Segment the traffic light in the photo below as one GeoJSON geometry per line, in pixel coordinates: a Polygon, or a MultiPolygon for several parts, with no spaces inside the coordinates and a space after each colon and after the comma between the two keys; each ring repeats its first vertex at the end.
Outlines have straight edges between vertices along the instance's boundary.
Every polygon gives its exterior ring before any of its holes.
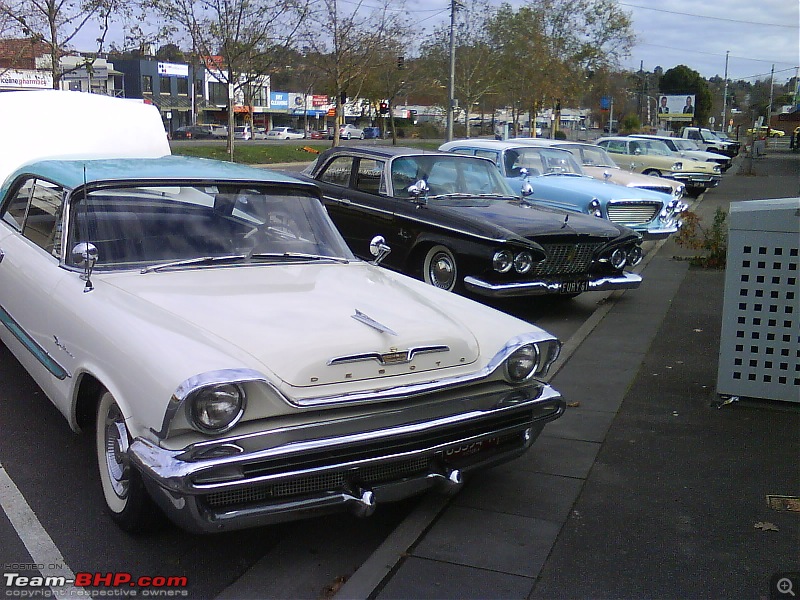
{"type": "Polygon", "coordinates": [[[380,115],[387,115],[389,111],[388,103],[384,102],[379,103],[379,111],[380,115]]]}
{"type": "Polygon", "coordinates": [[[402,70],[405,68],[404,57],[405,56],[398,56],[397,59],[397,66],[398,70],[402,70]]]}

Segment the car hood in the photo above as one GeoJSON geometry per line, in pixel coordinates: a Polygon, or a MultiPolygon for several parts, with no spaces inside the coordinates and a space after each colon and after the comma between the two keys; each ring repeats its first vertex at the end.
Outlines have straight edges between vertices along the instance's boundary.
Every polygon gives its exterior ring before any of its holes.
{"type": "Polygon", "coordinates": [[[430,298],[393,281],[378,268],[359,262],[344,264],[315,264],[269,265],[120,274],[105,276],[103,281],[128,296],[130,307],[152,315],[153,308],[160,312],[159,320],[172,322],[172,330],[185,337],[198,337],[201,344],[213,346],[240,362],[240,366],[270,373],[292,386],[303,387],[402,375],[471,364],[478,359],[479,346],[469,326],[439,308],[430,298]],[[357,312],[365,316],[356,320],[357,312]]]}
{"type": "MultiPolygon", "coordinates": [[[[666,189],[674,189],[671,180],[644,175],[624,170],[618,167],[584,166],[584,170],[593,177],[598,180],[604,180],[606,172],[610,174],[609,181],[614,184],[623,186],[645,188],[652,188],[660,186],[666,189]]],[[[667,192],[671,195],[673,193],[667,192]]]]}
{"type": "MultiPolygon", "coordinates": [[[[487,206],[471,205],[446,207],[447,212],[466,222],[475,223],[491,223],[496,227],[495,236],[510,239],[517,236],[529,239],[550,236],[579,235],[584,236],[595,236],[611,239],[618,237],[621,231],[617,225],[605,220],[575,212],[552,209],[527,202],[511,201],[493,202],[487,206]]],[[[444,207],[431,207],[431,210],[444,210],[444,207]]]]}

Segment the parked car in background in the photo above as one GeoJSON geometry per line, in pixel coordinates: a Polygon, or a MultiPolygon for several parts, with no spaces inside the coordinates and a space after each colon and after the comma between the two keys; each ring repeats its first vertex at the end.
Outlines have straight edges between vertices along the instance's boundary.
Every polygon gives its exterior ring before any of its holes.
{"type": "Polygon", "coordinates": [[[364,139],[377,139],[381,138],[381,131],[379,127],[365,127],[363,130],[364,135],[364,139]]]}
{"type": "Polygon", "coordinates": [[[637,288],[642,278],[623,269],[627,265],[635,266],[642,257],[641,236],[630,229],[596,217],[542,207],[515,193],[490,160],[448,153],[396,147],[338,146],[322,153],[301,175],[321,187],[328,212],[356,255],[369,258],[372,238],[380,232],[394,250],[384,260],[384,265],[447,291],[464,291],[488,297],[558,294],[571,297],[587,291],[637,288]]]}
{"type": "Polygon", "coordinates": [[[782,130],[773,128],[769,128],[765,126],[762,126],[758,128],[751,128],[746,131],[747,135],[753,135],[763,137],[769,136],[775,138],[783,137],[787,134],[782,130]]]}
{"type": "Polygon", "coordinates": [[[677,137],[693,140],[704,150],[727,155],[733,157],[737,156],[741,148],[740,142],[731,140],[719,132],[715,132],[706,128],[688,126],[681,129],[677,137]]]}
{"type": "MultiPolygon", "coordinates": [[[[433,488],[455,492],[475,470],[515,459],[529,449],[547,422],[564,413],[564,399],[542,379],[559,352],[559,340],[537,327],[483,305],[356,259],[327,217],[316,186],[277,173],[226,162],[170,156],[157,108],[105,96],[74,92],[83,98],[52,98],[47,91],[0,93],[0,119],[7,121],[29,108],[47,116],[37,121],[49,139],[27,143],[21,126],[1,125],[19,144],[0,147],[0,313],[0,337],[75,430],[89,431],[107,513],[125,530],[148,526],[155,504],[179,526],[197,533],[220,532],[345,510],[367,517],[380,506],[433,488]]],[[[389,250],[378,238],[373,243],[377,260],[389,250]]]]}
{"type": "Polygon", "coordinates": [[[729,169],[732,163],[732,157],[718,153],[705,151],[700,148],[695,141],[683,138],[646,134],[632,134],[631,137],[637,137],[647,139],[655,139],[663,141],[675,155],[686,157],[700,161],[715,163],[719,164],[720,168],[723,173],[729,169]]]}
{"type": "Polygon", "coordinates": [[[709,163],[675,155],[663,141],[659,140],[619,136],[599,139],[596,143],[607,151],[612,158],[621,168],[648,175],[671,178],[686,185],[686,194],[691,197],[696,197],[706,190],[717,186],[721,178],[721,169],[717,163],[709,163]]]}
{"type": "Polygon", "coordinates": [[[306,137],[309,139],[316,139],[314,140],[326,139],[328,136],[328,130],[308,130],[306,137]]]}
{"type": "Polygon", "coordinates": [[[212,139],[218,139],[218,136],[211,134],[209,130],[202,127],[189,125],[177,128],[172,133],[172,139],[177,140],[187,140],[191,139],[195,140],[212,139]]]}
{"type": "Polygon", "coordinates": [[[228,135],[228,127],[224,125],[216,124],[211,124],[208,123],[204,124],[197,124],[196,126],[202,129],[209,134],[210,134],[211,138],[218,139],[226,139],[228,135]]]}
{"type": "Polygon", "coordinates": [[[365,137],[364,131],[352,124],[348,123],[340,127],[339,132],[340,138],[348,140],[354,138],[360,139],[364,139],[365,137]]]}
{"type": "MultiPolygon", "coordinates": [[[[538,139],[535,143],[539,145],[556,147],[569,151],[581,166],[584,173],[596,179],[627,187],[638,188],[659,192],[669,195],[674,200],[679,200],[684,194],[685,186],[681,183],[671,179],[649,176],[621,169],[616,164],[602,147],[592,143],[549,139],[538,139]]],[[[529,143],[535,142],[517,139],[529,143]]]]}
{"type": "Polygon", "coordinates": [[[266,139],[277,139],[281,140],[298,139],[303,139],[307,136],[303,130],[283,126],[281,127],[275,127],[266,132],[266,139]]]}
{"type": "Polygon", "coordinates": [[[234,139],[249,141],[247,140],[266,139],[267,135],[263,128],[254,128],[248,125],[236,126],[234,129],[234,139]]]}
{"type": "Polygon", "coordinates": [[[672,197],[659,192],[621,186],[611,183],[599,181],[584,174],[581,166],[567,150],[540,143],[537,138],[521,138],[505,141],[475,139],[459,140],[443,144],[439,150],[487,158],[495,162],[512,189],[519,193],[526,184],[533,187],[529,199],[541,205],[574,211],[606,219],[633,229],[648,239],[660,239],[678,231],[680,224],[679,214],[686,207],[672,197]]]}

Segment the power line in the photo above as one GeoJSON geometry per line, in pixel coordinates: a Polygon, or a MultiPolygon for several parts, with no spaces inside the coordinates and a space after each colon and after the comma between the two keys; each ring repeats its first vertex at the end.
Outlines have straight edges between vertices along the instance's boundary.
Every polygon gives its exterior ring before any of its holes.
{"type": "Polygon", "coordinates": [[[800,26],[787,24],[773,23],[756,22],[748,20],[739,20],[721,17],[682,12],[650,7],[636,5],[623,2],[618,2],[619,5],[628,7],[665,13],[683,16],[687,16],[727,22],[743,24],[784,28],[799,29],[800,26]]]}
{"type": "MultiPolygon", "coordinates": [[[[646,43],[637,43],[636,46],[647,46],[684,52],[694,54],[701,54],[720,57],[724,56],[723,54],[712,52],[706,52],[691,48],[679,48],[662,45],[646,43]]],[[[758,59],[750,57],[734,56],[730,57],[744,60],[768,63],[787,64],[791,64],[793,63],[770,59],[772,60],[762,59],[758,59]]]]}

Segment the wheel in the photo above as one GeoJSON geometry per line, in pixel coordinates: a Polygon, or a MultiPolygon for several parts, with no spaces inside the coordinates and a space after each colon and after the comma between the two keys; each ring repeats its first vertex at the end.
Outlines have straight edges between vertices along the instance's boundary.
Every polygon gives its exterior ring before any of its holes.
{"type": "Polygon", "coordinates": [[[156,512],[153,504],[146,491],[140,475],[131,465],[127,454],[130,438],[123,415],[111,394],[106,391],[101,396],[97,411],[96,428],[96,453],[101,484],[106,504],[114,521],[123,529],[130,532],[144,531],[152,526],[156,512]]]}
{"type": "Polygon", "coordinates": [[[365,139],[365,136],[363,132],[362,132],[360,136],[359,137],[360,141],[361,140],[365,139]]]}
{"type": "Polygon", "coordinates": [[[706,190],[702,187],[688,187],[687,185],[685,192],[688,197],[693,198],[697,198],[706,190]]]}
{"type": "Polygon", "coordinates": [[[458,277],[458,273],[456,260],[452,252],[444,246],[438,245],[431,248],[427,253],[423,262],[423,280],[427,283],[441,289],[448,291],[454,290],[457,284],[458,277]]]}
{"type": "Polygon", "coordinates": [[[351,138],[351,137],[350,133],[347,133],[345,137],[346,140],[350,140],[351,138]]]}
{"type": "Polygon", "coordinates": [[[650,176],[661,177],[661,172],[655,169],[648,169],[642,172],[644,173],[642,174],[650,176]]]}

